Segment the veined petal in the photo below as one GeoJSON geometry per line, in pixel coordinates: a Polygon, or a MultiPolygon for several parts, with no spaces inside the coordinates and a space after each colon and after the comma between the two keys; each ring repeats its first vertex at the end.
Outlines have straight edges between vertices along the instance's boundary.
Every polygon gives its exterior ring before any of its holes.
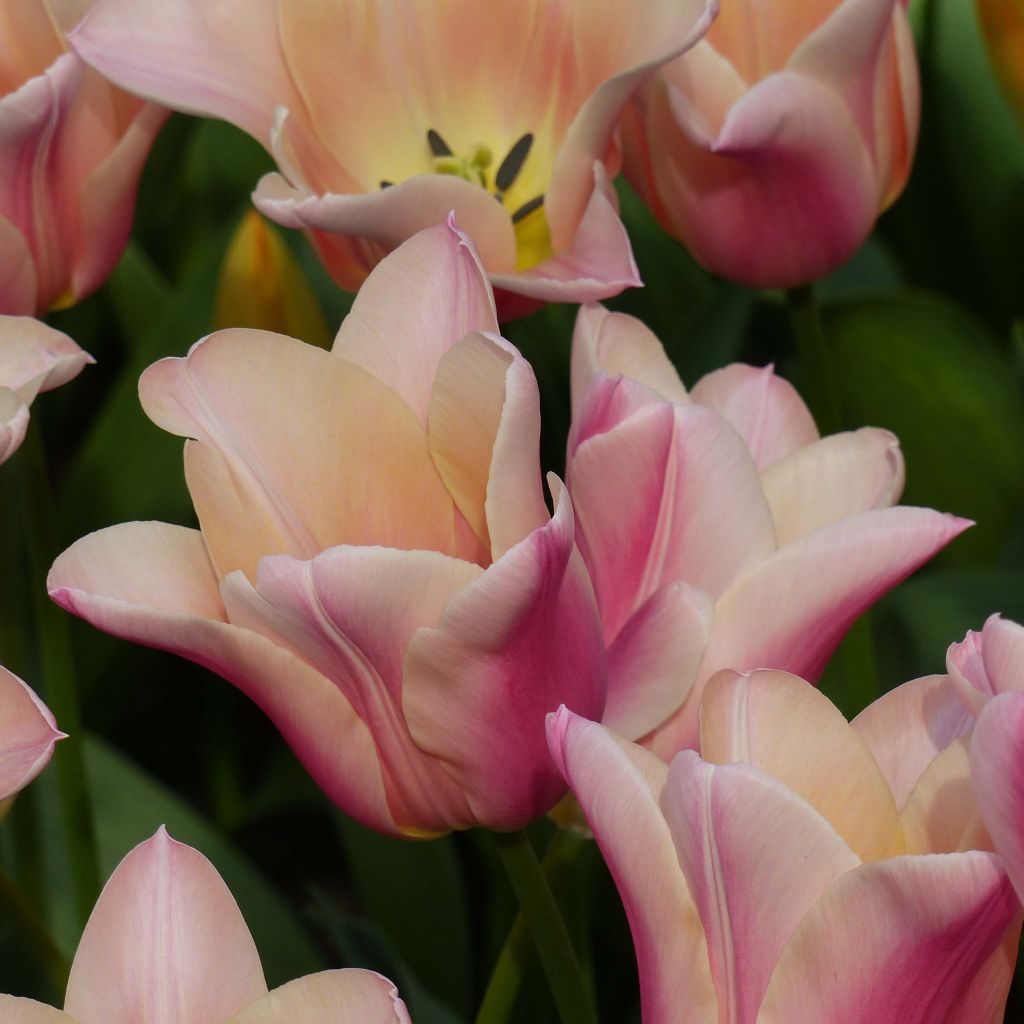
{"type": "Polygon", "coordinates": [[[256,702],[268,715],[329,799],[369,826],[385,832],[398,832],[388,809],[375,748],[370,733],[336,686],[294,654],[257,633],[229,624],[200,532],[159,523],[135,523],[109,528],[79,540],[56,560],[48,579],[49,594],[61,606],[113,635],[184,656],[222,675],[256,702]]]}
{"type": "Polygon", "coordinates": [[[692,401],[712,408],[725,418],[744,438],[759,470],[765,470],[784,458],[817,441],[819,434],[807,407],[791,383],[776,374],[772,365],[761,368],[735,363],[703,376],[694,386],[690,395],[692,401]]]}
{"type": "Polygon", "coordinates": [[[710,765],[692,751],[683,751],[673,760],[661,801],[682,868],[705,930],[721,1020],[744,1024],[754,1024],[776,960],[801,918],[835,880],[857,866],[860,862],[822,816],[783,785],[747,764],[710,765]]]}
{"type": "Polygon", "coordinates": [[[409,1024],[409,1015],[393,984],[382,976],[369,970],[346,969],[321,972],[298,979],[276,989],[251,1004],[226,1024],[368,1024],[409,1024]]]}
{"type": "Polygon", "coordinates": [[[617,886],[629,920],[638,963],[643,1020],[648,1024],[703,1024],[717,1017],[717,1003],[711,978],[704,932],[681,870],[671,834],[658,803],[669,771],[667,765],[648,751],[622,740],[605,727],[576,716],[564,708],[548,717],[548,738],[551,754],[583,810],[617,886]]]}
{"type": "Polygon", "coordinates": [[[6,1024],[79,1024],[68,1014],[35,1000],[0,994],[0,1016],[6,1024]]]}
{"type": "Polygon", "coordinates": [[[82,1024],[202,1024],[226,1019],[267,992],[257,950],[235,901],[212,864],[200,852],[174,841],[163,828],[127,855],[108,880],[87,923],[72,966],[65,1003],[65,1009],[82,1024]]]}
{"type": "Polygon", "coordinates": [[[428,228],[408,240],[376,266],[360,289],[334,343],[333,352],[367,370],[405,400],[425,426],[433,383],[442,357],[459,340],[473,331],[498,331],[493,295],[471,239],[456,227],[452,216],[447,223],[428,228]]]}
{"type": "Polygon", "coordinates": [[[572,403],[574,418],[579,415],[587,391],[593,378],[598,372],[612,379],[620,375],[643,383],[669,401],[683,403],[688,400],[686,390],[659,340],[647,326],[637,318],[608,310],[597,304],[582,305],[576,319],[572,344],[572,364],[571,369],[572,403]]]}
{"type": "Polygon", "coordinates": [[[863,428],[856,431],[836,434],[809,445],[776,462],[762,473],[762,484],[773,515],[779,546],[783,546],[819,528],[865,511],[894,505],[902,491],[904,480],[904,463],[897,438],[888,431],[875,428],[863,428]]]}
{"type": "Polygon", "coordinates": [[[59,32],[49,10],[50,4],[39,2],[6,2],[0,5],[0,37],[8,41],[0,58],[0,97],[10,93],[27,80],[44,72],[64,50],[59,32]]]}
{"type": "Polygon", "coordinates": [[[949,676],[960,698],[976,716],[990,697],[997,694],[1024,689],[1024,627],[995,614],[989,617],[981,631],[969,631],[963,641],[950,646],[947,652],[946,663],[949,676]]]}
{"type": "Polygon", "coordinates": [[[50,390],[70,381],[88,364],[94,362],[91,356],[80,348],[70,337],[33,318],[21,316],[0,316],[0,387],[10,388],[28,403],[40,392],[50,390]]]}
{"type": "Polygon", "coordinates": [[[186,446],[186,476],[209,549],[219,576],[240,568],[253,579],[260,556],[281,553],[307,558],[341,543],[449,551],[454,543],[454,509],[431,461],[425,435],[410,408],[368,371],[306,343],[261,331],[236,329],[218,332],[194,346],[186,358],[163,359],[146,370],[140,381],[140,398],[148,416],[165,430],[197,440],[186,446]]]}
{"type": "Polygon", "coordinates": [[[24,682],[0,666],[0,802],[16,793],[36,777],[49,761],[55,745],[65,734],[59,731],[51,712],[24,682]]]}
{"type": "Polygon", "coordinates": [[[839,878],[806,916],[778,960],[758,1024],[806,1024],[823,1021],[870,1021],[874,1024],[976,1024],[978,1018],[964,1011],[964,1000],[976,977],[1019,917],[1020,907],[997,856],[983,852],[893,858],[865,865],[839,878]]]}
{"type": "Polygon", "coordinates": [[[502,830],[519,828],[551,808],[564,792],[564,785],[546,751],[544,715],[562,703],[589,717],[599,720],[607,698],[605,654],[589,579],[575,546],[572,508],[564,488],[551,478],[558,499],[552,520],[512,548],[450,602],[437,627],[418,630],[408,646],[404,670],[404,708],[411,734],[418,746],[441,761],[463,790],[480,825],[502,830]]]}
{"type": "Polygon", "coordinates": [[[863,862],[904,852],[900,820],[888,784],[866,745],[830,700],[799,677],[772,670],[761,670],[745,675],[727,671],[719,672],[707,685],[700,708],[700,747],[703,758],[712,763],[742,762],[754,766],[806,800],[828,822],[863,862]]]}
{"type": "Polygon", "coordinates": [[[907,682],[880,697],[850,723],[867,745],[887,779],[897,807],[902,809],[924,771],[937,755],[973,726],[973,718],[958,698],[947,676],[932,675],[907,682]]]}

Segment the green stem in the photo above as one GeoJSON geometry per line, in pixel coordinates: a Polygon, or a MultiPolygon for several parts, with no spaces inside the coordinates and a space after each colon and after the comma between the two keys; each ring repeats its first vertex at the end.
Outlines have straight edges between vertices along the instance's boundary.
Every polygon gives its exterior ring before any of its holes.
{"type": "Polygon", "coordinates": [[[0,906],[35,953],[46,971],[58,998],[62,997],[66,989],[68,977],[68,965],[41,918],[7,873],[0,867],[0,906]]]}
{"type": "Polygon", "coordinates": [[[791,325],[804,371],[807,402],[823,436],[844,429],[838,382],[833,360],[812,286],[806,285],[786,290],[786,297],[791,325]]]}
{"type": "Polygon", "coordinates": [[[69,735],[55,750],[53,769],[59,794],[65,840],[79,925],[84,926],[99,892],[100,878],[90,796],[85,766],[83,739],[67,615],[49,600],[44,582],[57,550],[54,504],[41,439],[32,424],[22,450],[16,458],[22,471],[24,507],[23,519],[28,548],[33,607],[35,611],[43,695],[60,728],[69,735]]]}
{"type": "Polygon", "coordinates": [[[523,927],[518,919],[503,951],[477,1020],[477,1024],[494,1024],[505,1019],[517,992],[527,960],[525,953],[525,934],[530,934],[539,955],[563,1024],[596,1024],[597,1020],[578,961],[563,920],[532,845],[524,830],[505,834],[495,834],[495,843],[504,867],[520,904],[523,927]]]}

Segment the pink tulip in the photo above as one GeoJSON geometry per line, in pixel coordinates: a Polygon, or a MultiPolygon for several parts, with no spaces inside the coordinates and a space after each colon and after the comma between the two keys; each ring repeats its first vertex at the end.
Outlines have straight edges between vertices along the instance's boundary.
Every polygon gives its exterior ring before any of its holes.
{"type": "Polygon", "coordinates": [[[53,389],[73,379],[93,359],[65,335],[36,320],[26,317],[0,315],[0,464],[9,458],[24,440],[29,420],[29,406],[39,392],[53,389]]]}
{"type": "Polygon", "coordinates": [[[500,829],[518,828],[548,810],[565,791],[544,743],[544,715],[561,702],[599,718],[605,701],[604,651],[591,586],[575,546],[572,506],[556,479],[554,516],[544,504],[538,461],[539,409],[536,382],[527,362],[497,333],[492,293],[470,242],[450,224],[425,230],[401,246],[371,273],[329,353],[282,336],[246,329],[222,331],[197,344],[185,359],[163,359],[144,373],[139,391],[146,412],[160,427],[187,438],[184,467],[201,530],[151,523],[125,524],[85,537],[57,559],[48,582],[54,600],[108,632],[184,655],[222,674],[260,704],[328,795],[353,816],[381,831],[420,836],[478,824],[500,829]]]}
{"type": "Polygon", "coordinates": [[[897,198],[909,177],[919,120],[919,89],[916,60],[905,8],[901,0],[732,0],[704,39],[649,80],[623,120],[625,172],[667,232],[683,241],[700,263],[713,272],[755,287],[790,287],[813,281],[844,263],[870,234],[878,214],[897,198]]]}
{"type": "Polygon", "coordinates": [[[118,260],[128,238],[139,172],[167,112],[120,92],[68,50],[64,35],[89,5],[79,0],[0,0],[0,313],[33,314],[77,301],[102,284],[118,260]]]}
{"type": "Polygon", "coordinates": [[[370,971],[354,969],[327,971],[303,977],[268,993],[257,949],[233,897],[211,863],[197,851],[172,839],[163,828],[125,857],[106,884],[89,919],[74,958],[62,1012],[29,999],[0,995],[0,1020],[12,1024],[297,1024],[408,1024],[409,1014],[390,981],[370,971]]]}
{"type": "Polygon", "coordinates": [[[72,40],[78,54],[122,86],[170,106],[231,121],[257,139],[275,156],[280,173],[267,175],[256,188],[255,203],[267,216],[286,226],[308,230],[324,263],[341,286],[354,290],[384,253],[452,210],[477,243],[494,286],[519,297],[507,311],[520,313],[529,302],[594,300],[640,283],[611,183],[621,164],[613,130],[627,99],[656,68],[688,49],[708,28],[718,0],[645,0],[632,6],[609,0],[503,0],[400,4],[387,0],[282,3],[277,0],[172,0],[158,4],[102,0],[72,40]]]}
{"type": "Polygon", "coordinates": [[[841,637],[859,614],[969,525],[964,520],[925,509],[892,507],[903,486],[903,461],[895,437],[873,427],[820,439],[810,415],[794,389],[768,369],[735,364],[707,375],[688,394],[657,339],[637,320],[592,306],[581,308],[572,347],[573,420],[567,460],[567,481],[578,519],[580,548],[594,583],[609,656],[608,725],[632,739],[641,738],[665,759],[697,741],[697,712],[704,683],[719,669],[773,666],[816,680],[841,637]]]}
{"type": "Polygon", "coordinates": [[[969,631],[963,641],[952,645],[947,652],[947,670],[960,698],[976,717],[990,698],[999,694],[1024,690],[1024,627],[994,614],[987,619],[981,632],[969,631]]]}
{"type": "Polygon", "coordinates": [[[53,715],[27,685],[4,668],[0,666],[0,818],[3,812],[3,804],[35,778],[51,759],[55,743],[66,736],[57,729],[53,715]]]}
{"type": "Polygon", "coordinates": [[[862,1021],[874,1024],[996,1024],[1001,1021],[1019,938],[1022,910],[1000,858],[989,851],[970,790],[966,745],[955,740],[923,767],[895,773],[911,783],[907,793],[895,793],[875,752],[897,761],[902,743],[916,750],[928,739],[924,719],[891,717],[873,706],[870,725],[846,722],[832,704],[809,684],[783,672],[761,671],[748,675],[720,672],[704,692],[699,751],[682,751],[668,766],[648,750],[619,738],[611,730],[562,710],[548,719],[551,749],[588,820],[623,898],[636,946],[644,1024],[812,1024],[862,1021]]]}

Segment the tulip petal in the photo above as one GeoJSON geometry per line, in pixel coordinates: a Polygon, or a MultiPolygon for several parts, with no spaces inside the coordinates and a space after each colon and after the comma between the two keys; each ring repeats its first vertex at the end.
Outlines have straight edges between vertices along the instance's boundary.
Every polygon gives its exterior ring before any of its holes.
{"type": "Polygon", "coordinates": [[[1024,693],[1014,692],[994,697],[979,715],[970,746],[970,765],[974,789],[984,822],[1019,896],[1024,895],[1024,693]]]}
{"type": "Polygon", "coordinates": [[[824,1021],[869,1021],[876,1024],[978,1024],[979,1019],[964,1012],[964,998],[1021,910],[997,857],[984,851],[952,854],[895,858],[865,865],[838,879],[806,916],[777,963],[758,1024],[800,1024],[824,1021]]]}
{"type": "Polygon", "coordinates": [[[234,899],[212,864],[197,851],[171,839],[163,827],[153,837],[135,848],[114,871],[99,898],[82,935],[69,978],[65,1007],[81,1024],[203,1024],[226,1019],[267,992],[257,949],[234,899]]]}
{"type": "Polygon", "coordinates": [[[132,523],[99,531],[80,540],[56,559],[47,582],[51,597],[64,608],[112,635],[181,655],[222,675],[263,708],[327,796],[361,821],[385,833],[398,831],[388,810],[375,749],[370,733],[336,686],[288,650],[251,631],[228,623],[200,532],[159,523],[132,523]]]}
{"type": "Polygon", "coordinates": [[[346,969],[320,972],[291,982],[272,991],[247,1007],[226,1024],[376,1024],[409,1024],[409,1015],[393,984],[382,976],[368,970],[346,969]]]}
{"type": "Polygon", "coordinates": [[[990,697],[1000,693],[1024,690],[1024,627],[994,614],[987,619],[982,631],[969,631],[962,642],[951,645],[947,652],[946,663],[949,676],[961,700],[977,716],[990,697]]]}
{"type": "Polygon", "coordinates": [[[899,817],[886,780],[865,744],[830,700],[801,678],[773,670],[763,670],[744,675],[723,670],[709,682],[700,707],[701,755],[710,763],[742,762],[754,766],[806,800],[829,823],[863,862],[901,853],[903,844],[899,817]]]}
{"type": "Polygon", "coordinates": [[[0,666],[0,800],[4,800],[20,790],[39,774],[50,759],[56,742],[66,735],[57,729],[53,716],[43,703],[24,682],[0,666]]]}
{"type": "Polygon", "coordinates": [[[584,553],[593,578],[607,637],[611,641],[628,618],[656,591],[673,580],[684,580],[715,597],[774,551],[774,530],[757,471],[744,442],[720,416],[698,405],[675,406],[663,403],[640,411],[610,431],[584,440],[572,455],[569,484],[578,513],[584,553]]]}
{"type": "Polygon", "coordinates": [[[252,579],[261,555],[281,553],[307,558],[339,543],[450,551],[454,541],[454,509],[433,466],[421,426],[406,404],[369,372],[329,353],[284,336],[246,329],[220,331],[195,345],[185,359],[163,359],[146,370],[140,381],[140,398],[148,416],[165,430],[198,440],[186,446],[186,476],[211,555],[220,577],[240,568],[252,579]]]}
{"type": "Polygon", "coordinates": [[[7,1024],[79,1024],[73,1018],[59,1010],[31,999],[0,994],[0,1018],[7,1024]]]}
{"type": "Polygon", "coordinates": [[[583,810],[620,893],[630,923],[639,969],[642,1015],[646,1024],[702,1024],[717,1017],[716,1000],[711,978],[703,929],[681,871],[669,829],[658,803],[669,771],[665,763],[644,749],[624,741],[602,726],[561,709],[548,717],[548,737],[551,754],[583,810]]]}
{"type": "Polygon", "coordinates": [[[367,370],[407,401],[422,423],[426,424],[432,386],[441,357],[464,335],[478,331],[498,331],[493,295],[471,239],[456,228],[452,216],[447,223],[428,228],[414,236],[378,264],[356,295],[351,312],[342,323],[332,351],[367,370]]]}
{"type": "Polygon", "coordinates": [[[28,403],[40,392],[51,390],[70,381],[88,364],[95,361],[69,337],[34,318],[18,316],[0,316],[0,386],[16,391],[28,403]]]}
{"type": "Polygon", "coordinates": [[[693,402],[712,408],[725,418],[744,438],[759,470],[764,470],[780,460],[817,441],[819,434],[809,411],[794,387],[783,378],[776,375],[772,366],[760,368],[737,363],[712,372],[701,378],[692,389],[690,397],[693,402]]]}
{"type": "Polygon", "coordinates": [[[946,676],[933,675],[910,681],[884,694],[858,715],[851,724],[867,745],[886,778],[898,809],[902,809],[922,774],[938,754],[972,727],[973,719],[957,697],[955,690],[946,676]]]}
{"type": "Polygon", "coordinates": [[[0,388],[0,464],[7,460],[20,446],[26,435],[29,422],[29,414],[28,405],[14,392],[6,388],[0,388]]]}
{"type": "Polygon", "coordinates": [[[422,833],[446,831],[473,823],[461,794],[442,770],[414,745],[402,712],[403,660],[410,639],[421,626],[436,626],[451,598],[483,575],[480,567],[433,552],[337,547],[306,563],[284,555],[262,559],[255,589],[239,572],[231,575],[221,587],[231,622],[270,637],[314,666],[340,690],[372,734],[393,819],[404,829],[422,833]]]}
{"type": "Polygon", "coordinates": [[[299,111],[303,109],[283,60],[278,32],[278,2],[272,0],[175,0],[157,5],[140,5],[131,0],[104,0],[96,5],[68,40],[81,57],[122,88],[179,110],[229,120],[268,146],[275,107],[282,104],[299,111]]]}
{"type": "MultiPolygon", "coordinates": [[[[966,520],[925,509],[898,507],[863,513],[822,528],[779,550],[734,585],[717,603],[715,625],[700,676],[703,681],[725,666],[744,672],[768,664],[814,682],[842,636],[862,612],[967,527],[966,520]]],[[[697,731],[697,711],[703,687],[700,680],[678,714],[658,732],[652,748],[664,756],[694,745],[697,731]]]]}
{"type": "Polygon", "coordinates": [[[683,403],[688,400],[686,390],[659,340],[649,328],[637,318],[608,310],[597,304],[582,305],[576,319],[572,344],[572,366],[571,370],[572,404],[574,419],[578,416],[591,381],[599,371],[610,379],[621,375],[644,384],[669,401],[683,403]]]}
{"type": "Polygon", "coordinates": [[[0,214],[0,313],[19,315],[29,315],[35,312],[37,297],[37,277],[31,251],[25,238],[15,225],[0,214]]]}
{"type": "Polygon", "coordinates": [[[874,428],[864,428],[857,431],[836,434],[811,444],[775,463],[762,474],[762,483],[774,518],[779,547],[784,546],[819,528],[868,510],[893,506],[899,498],[904,482],[904,464],[898,441],[890,432],[874,428]]]}
{"type": "Polygon", "coordinates": [[[426,752],[441,760],[462,789],[480,825],[502,830],[520,827],[551,808],[565,788],[548,756],[544,733],[544,715],[562,703],[593,719],[600,719],[606,700],[605,654],[589,579],[573,543],[574,529],[572,510],[567,493],[552,477],[552,490],[558,487],[555,513],[549,523],[509,550],[476,581],[452,598],[437,628],[422,628],[411,640],[406,653],[404,707],[412,738],[426,752]]]}
{"type": "Polygon", "coordinates": [[[802,917],[836,879],[855,868],[860,862],[825,820],[806,802],[777,781],[746,764],[710,765],[692,751],[683,751],[673,760],[661,801],[683,872],[704,926],[721,1019],[743,1024],[754,1024],[776,960],[802,917]]]}
{"type": "Polygon", "coordinates": [[[678,580],[657,591],[625,624],[608,650],[608,700],[602,722],[628,739],[639,738],[657,726],[681,705],[696,677],[709,638],[714,611],[713,603],[707,593],[678,580]]]}

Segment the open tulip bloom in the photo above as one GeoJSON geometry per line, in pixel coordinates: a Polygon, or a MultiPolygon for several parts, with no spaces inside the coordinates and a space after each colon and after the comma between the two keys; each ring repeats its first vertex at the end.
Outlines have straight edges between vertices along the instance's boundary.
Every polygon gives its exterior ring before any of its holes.
{"type": "Polygon", "coordinates": [[[57,727],[52,714],[31,689],[17,677],[0,666],[0,816],[2,818],[6,802],[38,775],[50,760],[56,742],[65,736],[57,727]]]}
{"type": "Polygon", "coordinates": [[[704,684],[718,670],[774,666],[816,680],[840,639],[859,614],[969,525],[965,520],[926,509],[894,506],[904,485],[903,460],[895,437],[874,427],[820,438],[807,408],[791,386],[768,369],[735,364],[707,375],[687,392],[656,337],[639,321],[594,305],[580,309],[571,354],[573,419],[565,474],[577,517],[580,549],[593,580],[610,661],[606,724],[632,739],[641,738],[666,759],[697,741],[697,713],[704,684]]]}
{"type": "Polygon", "coordinates": [[[626,906],[637,954],[644,1024],[820,1024],[824,1021],[881,1024],[999,1024],[1013,972],[1023,911],[1002,861],[991,849],[972,791],[966,738],[939,737],[927,720],[928,695],[951,684],[941,676],[906,684],[919,703],[885,697],[848,724],[829,701],[801,679],[771,670],[745,675],[723,671],[707,686],[701,711],[700,751],[682,751],[668,766],[649,751],[563,709],[548,720],[552,751],[590,823],[626,906]]]}
{"type": "Polygon", "coordinates": [[[869,235],[879,214],[899,196],[909,176],[919,121],[919,89],[916,56],[903,0],[729,0],[705,38],[648,82],[623,120],[625,172],[667,232],[681,239],[700,263],[714,272],[755,287],[790,287],[812,282],[845,262],[869,235]]]}
{"type": "Polygon", "coordinates": [[[497,334],[492,294],[471,243],[449,223],[418,233],[381,263],[363,286],[331,352],[253,329],[222,331],[197,344],[186,358],[161,360],[139,382],[143,407],[156,424],[186,438],[185,471],[201,530],[150,522],[113,527],[80,540],[57,560],[49,577],[55,601],[110,633],[182,654],[224,675],[266,710],[325,793],[354,817],[383,832],[423,836],[478,824],[498,829],[517,829],[547,811],[565,791],[546,749],[543,716],[561,702],[599,719],[605,704],[604,647],[590,583],[575,544],[572,504],[556,480],[553,516],[543,500],[538,451],[540,420],[535,377],[523,357],[497,334]]]}
{"type": "Polygon", "coordinates": [[[268,992],[258,952],[236,902],[212,864],[200,852],[175,841],[162,829],[127,855],[106,884],[86,925],[71,970],[63,1012],[29,999],[0,994],[0,1018],[7,1024],[303,1024],[408,1024],[409,1016],[393,985],[375,972],[355,969],[327,971],[304,977],[268,992]]]}
{"type": "Polygon", "coordinates": [[[651,72],[692,45],[706,30],[717,8],[717,0],[644,0],[628,5],[615,0],[455,0],[406,4],[385,0],[170,0],[145,5],[129,0],[102,0],[72,40],[77,52],[119,85],[172,107],[222,118],[241,127],[273,153],[280,171],[262,179],[253,198],[263,213],[285,226],[307,229],[327,267],[342,286],[354,289],[386,251],[455,209],[461,226],[475,239],[495,287],[532,301],[592,301],[640,282],[610,184],[621,162],[613,131],[625,102],[651,72]]]}

